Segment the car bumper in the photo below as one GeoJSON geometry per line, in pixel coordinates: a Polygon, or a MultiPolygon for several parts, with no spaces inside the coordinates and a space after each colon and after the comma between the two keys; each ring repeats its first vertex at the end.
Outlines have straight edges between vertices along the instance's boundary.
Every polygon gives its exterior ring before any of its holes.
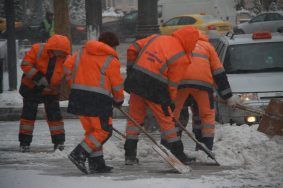
{"type": "MultiPolygon", "coordinates": [[[[229,123],[233,124],[234,123],[238,125],[247,124],[252,125],[250,124],[255,124],[259,123],[261,119],[261,115],[259,114],[236,108],[233,108],[223,104],[219,104],[218,109],[219,121],[222,123],[229,123]]],[[[259,110],[265,110],[268,104],[268,101],[262,101],[264,102],[259,101],[261,102],[251,102],[243,104],[245,105],[245,106],[259,110]]]]}

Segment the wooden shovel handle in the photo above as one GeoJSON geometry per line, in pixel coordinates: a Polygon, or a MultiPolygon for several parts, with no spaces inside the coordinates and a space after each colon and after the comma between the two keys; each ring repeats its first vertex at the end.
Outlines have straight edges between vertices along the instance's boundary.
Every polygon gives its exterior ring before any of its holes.
{"type": "Polygon", "coordinates": [[[134,123],[136,127],[137,127],[151,140],[154,144],[159,146],[158,144],[150,134],[148,133],[147,132],[138,122],[134,119],[125,111],[119,107],[115,107],[120,111],[130,120],[134,123]]]}

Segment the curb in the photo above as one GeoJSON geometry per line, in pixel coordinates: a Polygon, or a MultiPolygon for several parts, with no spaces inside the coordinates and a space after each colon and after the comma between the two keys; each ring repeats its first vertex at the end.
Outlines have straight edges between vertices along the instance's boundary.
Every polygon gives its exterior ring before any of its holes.
{"type": "MultiPolygon", "coordinates": [[[[5,108],[0,108],[0,121],[19,121],[21,115],[22,109],[22,107],[3,107],[5,108]]],[[[79,118],[75,115],[71,114],[67,112],[67,107],[60,107],[62,115],[64,119],[76,119],[79,118]]],[[[44,107],[38,107],[37,116],[36,120],[42,120],[46,119],[45,116],[46,118],[44,107]]],[[[113,118],[118,119],[124,119],[126,118],[119,110],[115,109],[113,111],[113,118]]],[[[126,111],[128,111],[128,106],[123,106],[122,109],[126,111]]]]}

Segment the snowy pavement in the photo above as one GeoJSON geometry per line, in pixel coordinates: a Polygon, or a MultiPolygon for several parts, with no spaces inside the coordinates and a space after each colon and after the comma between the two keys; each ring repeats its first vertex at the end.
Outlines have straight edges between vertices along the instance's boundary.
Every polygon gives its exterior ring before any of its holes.
{"type": "MultiPolygon", "coordinates": [[[[185,150],[189,155],[197,157],[197,162],[191,165],[192,169],[192,174],[178,174],[155,153],[150,146],[150,142],[142,134],[138,149],[138,156],[140,160],[140,165],[134,166],[125,166],[123,144],[114,134],[104,147],[104,153],[107,164],[114,166],[113,173],[107,174],[102,174],[84,175],[68,160],[67,156],[71,151],[81,140],[83,136],[83,131],[78,120],[65,120],[66,138],[66,149],[62,152],[58,151],[52,152],[53,147],[46,122],[42,121],[37,121],[34,132],[34,136],[30,153],[20,153],[17,139],[18,133],[18,122],[0,122],[0,188],[35,188],[39,187],[43,188],[47,187],[58,188],[66,187],[70,188],[85,187],[136,187],[134,188],[145,187],[160,187],[164,188],[181,187],[276,187],[283,187],[283,138],[278,136],[270,138],[261,133],[256,130],[257,126],[250,127],[246,125],[242,126],[217,125],[214,151],[216,158],[220,163],[221,167],[214,166],[212,160],[208,159],[203,152],[197,152],[193,151],[194,145],[185,134],[182,138],[185,144],[185,150]]],[[[126,121],[123,119],[113,121],[113,125],[119,130],[123,132],[125,128],[126,121]]],[[[159,139],[158,133],[153,133],[155,138],[159,139]]]]}

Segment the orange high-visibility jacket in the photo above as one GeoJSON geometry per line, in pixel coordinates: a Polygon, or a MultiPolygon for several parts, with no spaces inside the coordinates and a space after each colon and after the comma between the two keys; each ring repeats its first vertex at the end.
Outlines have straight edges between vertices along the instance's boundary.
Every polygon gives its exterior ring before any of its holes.
{"type": "Polygon", "coordinates": [[[190,62],[188,57],[185,52],[184,49],[190,46],[191,50],[193,49],[198,38],[198,31],[192,27],[183,29],[187,32],[182,32],[172,36],[156,35],[146,38],[146,41],[142,41],[144,44],[134,64],[130,75],[128,75],[125,85],[127,91],[132,92],[158,104],[163,104],[168,105],[175,99],[179,82],[181,80],[184,71],[190,62]]]}
{"type": "Polygon", "coordinates": [[[63,51],[66,55],[70,54],[71,48],[70,42],[67,37],[59,35],[54,35],[45,43],[40,43],[34,44],[25,56],[22,62],[21,67],[24,73],[22,79],[22,83],[21,87],[20,92],[25,98],[27,96],[23,93],[28,93],[27,91],[32,89],[36,90],[41,86],[38,84],[42,78],[46,79],[46,73],[50,70],[52,75],[49,81],[49,87],[57,87],[60,83],[64,75],[63,68],[63,64],[66,58],[56,58],[55,67],[49,66],[51,59],[55,57],[48,50],[58,50],[63,51]]]}
{"type": "Polygon", "coordinates": [[[129,46],[127,50],[127,72],[132,68],[135,63],[137,58],[139,54],[139,53],[146,43],[151,38],[157,35],[151,35],[147,37],[136,41],[129,46]]]}
{"type": "Polygon", "coordinates": [[[226,99],[232,96],[231,89],[224,69],[213,46],[208,42],[208,37],[205,35],[200,33],[200,37],[197,43],[195,48],[191,54],[191,63],[186,70],[185,74],[184,74],[181,82],[179,88],[187,87],[201,89],[213,92],[214,85],[216,84],[219,93],[222,98],[226,99]]]}
{"type": "Polygon", "coordinates": [[[64,67],[67,77],[71,82],[71,92],[69,98],[69,105],[68,109],[70,113],[86,116],[111,116],[112,112],[112,101],[120,102],[124,100],[123,89],[123,79],[120,70],[120,63],[116,51],[111,47],[101,42],[95,40],[91,40],[86,43],[82,49],[66,60],[64,67]]]}

